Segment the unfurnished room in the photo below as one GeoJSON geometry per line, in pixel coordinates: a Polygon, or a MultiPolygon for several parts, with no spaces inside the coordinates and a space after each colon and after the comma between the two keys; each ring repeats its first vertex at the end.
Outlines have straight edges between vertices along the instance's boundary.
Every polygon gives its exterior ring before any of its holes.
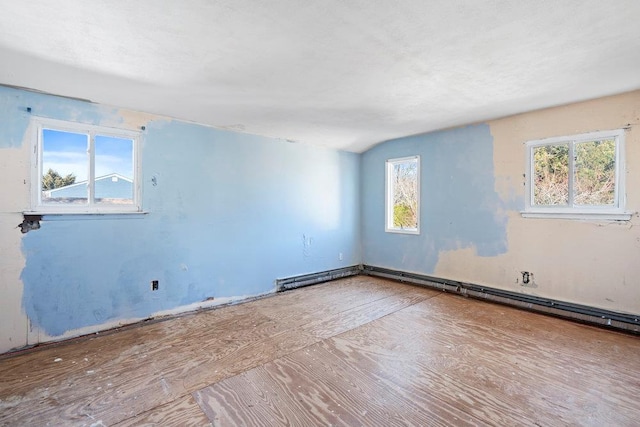
{"type": "Polygon", "coordinates": [[[640,424],[640,30],[638,0],[543,0],[253,1],[241,0],[0,1],[0,426],[567,426],[636,426],[640,424]]]}

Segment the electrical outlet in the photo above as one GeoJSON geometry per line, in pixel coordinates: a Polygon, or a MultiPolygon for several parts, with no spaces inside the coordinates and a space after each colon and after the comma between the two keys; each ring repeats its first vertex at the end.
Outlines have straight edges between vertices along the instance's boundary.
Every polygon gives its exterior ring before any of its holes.
{"type": "Polygon", "coordinates": [[[159,288],[159,281],[157,280],[152,280],[151,283],[151,290],[154,291],[158,290],[159,288]]]}
{"type": "Polygon", "coordinates": [[[341,262],[343,259],[343,253],[340,252],[338,258],[341,262]]]}
{"type": "MultiPolygon", "coordinates": [[[[522,277],[521,276],[521,281],[520,285],[524,287],[526,287],[537,288],[537,284],[535,282],[533,273],[528,271],[521,271],[520,273],[522,277]]],[[[520,282],[518,281],[520,280],[516,279],[516,283],[520,282]]]]}

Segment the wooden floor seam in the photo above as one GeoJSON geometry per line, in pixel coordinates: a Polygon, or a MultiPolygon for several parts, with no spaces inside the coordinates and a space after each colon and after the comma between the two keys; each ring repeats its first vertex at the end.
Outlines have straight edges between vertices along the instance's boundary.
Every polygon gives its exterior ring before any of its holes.
{"type": "Polygon", "coordinates": [[[272,297],[188,315],[0,359],[0,426],[79,425],[127,426],[142,425],[338,425],[342,426],[459,425],[637,425],[640,414],[639,338],[500,305],[452,295],[436,290],[370,277],[358,276],[280,293],[272,297]]]}

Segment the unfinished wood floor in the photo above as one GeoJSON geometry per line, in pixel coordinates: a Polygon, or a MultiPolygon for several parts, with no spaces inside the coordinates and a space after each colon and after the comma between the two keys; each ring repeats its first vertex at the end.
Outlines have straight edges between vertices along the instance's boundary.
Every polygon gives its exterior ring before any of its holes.
{"type": "Polygon", "coordinates": [[[21,426],[58,425],[108,426],[173,425],[259,426],[286,425],[294,426],[515,425],[553,426],[558,425],[627,426],[640,425],[640,338],[426,289],[362,276],[299,289],[249,303],[212,310],[41,349],[0,359],[0,425],[21,426]]]}

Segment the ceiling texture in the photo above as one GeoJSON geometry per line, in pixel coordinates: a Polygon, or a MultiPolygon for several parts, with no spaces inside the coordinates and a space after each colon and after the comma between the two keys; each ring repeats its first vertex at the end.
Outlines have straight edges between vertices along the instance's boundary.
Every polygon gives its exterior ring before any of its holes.
{"type": "Polygon", "coordinates": [[[177,118],[221,128],[357,152],[361,152],[385,140],[628,91],[640,88],[640,0],[271,0],[93,0],[0,0],[0,84],[20,87],[177,118]]]}

